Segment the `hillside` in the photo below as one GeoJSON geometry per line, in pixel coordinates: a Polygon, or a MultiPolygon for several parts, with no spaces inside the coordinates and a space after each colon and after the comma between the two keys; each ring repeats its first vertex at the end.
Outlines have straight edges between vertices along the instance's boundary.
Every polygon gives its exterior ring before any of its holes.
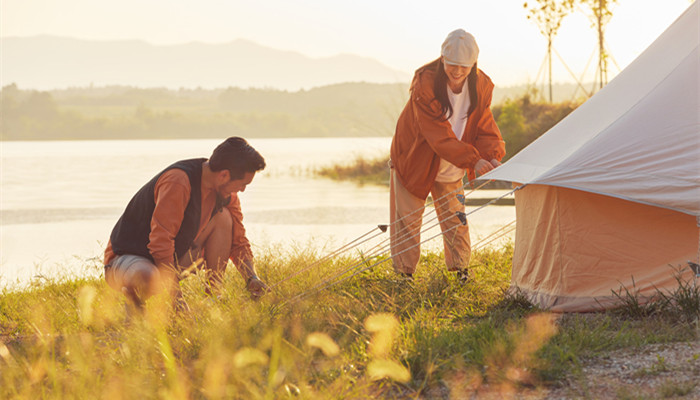
{"type": "Polygon", "coordinates": [[[83,40],[52,36],[3,37],[0,44],[3,54],[0,60],[3,85],[15,83],[21,87],[45,90],[70,87],[125,85],[141,87],[191,88],[219,88],[232,86],[299,90],[341,82],[368,82],[383,83],[406,82],[411,78],[408,73],[392,69],[373,59],[349,54],[343,54],[322,58],[311,58],[296,52],[273,49],[242,39],[220,44],[211,44],[196,42],[181,45],[159,46],[136,40],[102,41],[83,40]]]}

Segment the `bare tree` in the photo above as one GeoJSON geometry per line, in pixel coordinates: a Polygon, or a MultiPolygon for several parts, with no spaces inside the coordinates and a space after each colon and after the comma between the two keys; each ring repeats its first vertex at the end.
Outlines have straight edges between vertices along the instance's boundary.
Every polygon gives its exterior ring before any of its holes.
{"type": "Polygon", "coordinates": [[[598,64],[599,84],[599,88],[604,87],[608,81],[607,73],[608,65],[608,54],[605,47],[604,35],[605,27],[612,17],[611,6],[615,4],[619,0],[573,0],[575,4],[580,4],[586,6],[592,12],[594,21],[594,26],[597,30],[598,38],[599,62],[598,64]]]}
{"type": "Polygon", "coordinates": [[[570,13],[573,7],[573,0],[537,0],[529,7],[527,1],[522,6],[528,10],[527,18],[535,21],[540,31],[547,38],[547,50],[546,61],[548,62],[549,96],[550,103],[553,102],[552,85],[552,49],[553,41],[564,17],[570,13]]]}

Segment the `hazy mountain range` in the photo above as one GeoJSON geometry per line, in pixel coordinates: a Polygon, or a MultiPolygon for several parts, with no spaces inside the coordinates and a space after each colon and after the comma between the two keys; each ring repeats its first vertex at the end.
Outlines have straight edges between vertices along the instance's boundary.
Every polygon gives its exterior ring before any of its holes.
{"type": "Polygon", "coordinates": [[[412,78],[408,73],[390,68],[373,59],[355,55],[345,54],[322,58],[311,58],[296,52],[277,50],[241,39],[222,44],[193,43],[163,46],[136,40],[102,41],[84,40],[52,36],[6,37],[1,39],[1,56],[2,86],[15,82],[19,87],[44,90],[57,88],[116,85],[130,85],[140,87],[192,88],[251,87],[290,90],[306,89],[341,82],[406,83],[412,78]]]}

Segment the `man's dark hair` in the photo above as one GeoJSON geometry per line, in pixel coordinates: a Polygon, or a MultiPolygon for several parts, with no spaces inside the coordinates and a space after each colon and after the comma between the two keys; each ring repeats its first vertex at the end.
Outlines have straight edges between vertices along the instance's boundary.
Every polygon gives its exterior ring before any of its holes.
{"type": "MultiPolygon", "coordinates": [[[[444,70],[444,66],[442,56],[438,61],[435,72],[434,87],[433,86],[435,97],[440,103],[444,119],[446,120],[450,118],[453,112],[452,106],[447,95],[447,84],[448,78],[444,70]]],[[[470,98],[470,106],[466,116],[470,116],[477,106],[478,100],[478,95],[476,90],[477,76],[477,64],[475,61],[467,78],[468,82],[468,90],[470,98]]]]}
{"type": "Polygon", "coordinates": [[[238,137],[230,137],[216,147],[209,159],[209,166],[211,170],[215,172],[223,170],[229,170],[231,180],[242,179],[245,173],[253,173],[264,169],[266,165],[264,159],[244,138],[238,137]]]}

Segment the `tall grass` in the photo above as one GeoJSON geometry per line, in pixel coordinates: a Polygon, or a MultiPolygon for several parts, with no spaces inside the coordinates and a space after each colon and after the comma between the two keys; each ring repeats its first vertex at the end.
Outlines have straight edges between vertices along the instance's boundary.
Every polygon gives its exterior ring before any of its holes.
{"type": "MultiPolygon", "coordinates": [[[[0,292],[0,398],[26,399],[49,398],[104,399],[163,398],[171,399],[386,398],[449,398],[489,392],[505,398],[524,390],[552,385],[574,370],[582,358],[605,350],[654,342],[692,339],[698,334],[690,324],[679,322],[622,319],[613,314],[600,314],[593,318],[577,315],[562,317],[539,310],[517,294],[508,294],[512,246],[475,252],[471,265],[475,278],[463,286],[453,274],[446,272],[442,254],[424,253],[413,282],[396,278],[388,261],[318,293],[308,290],[360,257],[341,257],[327,261],[279,285],[259,301],[250,300],[238,275],[230,269],[218,297],[207,296],[201,275],[182,281],[184,297],[190,310],[176,312],[163,295],[148,300],[144,316],[128,318],[122,296],[109,288],[100,280],[75,280],[49,283],[20,292],[0,292]],[[297,301],[289,301],[302,292],[308,295],[297,301]]],[[[257,258],[258,267],[266,281],[273,284],[319,259],[311,250],[279,255],[271,249],[257,258]]]]}

